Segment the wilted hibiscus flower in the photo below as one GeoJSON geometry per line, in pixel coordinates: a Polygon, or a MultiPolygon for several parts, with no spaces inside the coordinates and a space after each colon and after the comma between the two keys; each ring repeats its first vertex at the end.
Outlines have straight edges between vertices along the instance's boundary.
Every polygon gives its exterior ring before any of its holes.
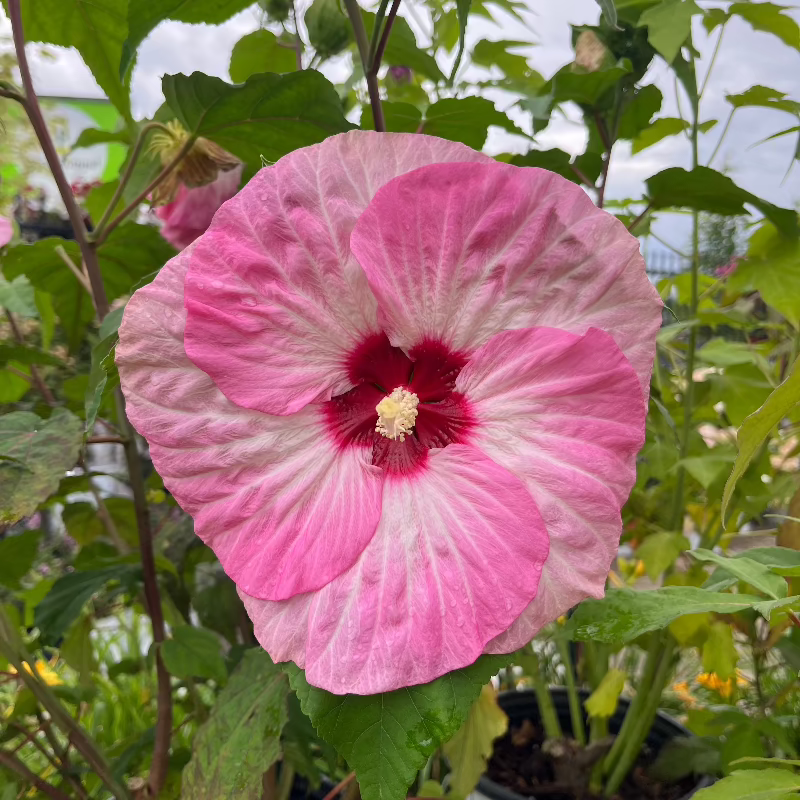
{"type": "Polygon", "coordinates": [[[584,597],[601,595],[620,534],[620,511],[634,480],[635,456],[643,441],[646,400],[660,314],[659,296],[646,278],[637,242],[615,218],[595,208],[582,189],[549,172],[500,164],[459,144],[424,136],[351,132],[292,153],[259,173],[218,212],[208,232],[164,267],[154,282],[136,293],[125,310],[117,357],[131,420],[149,442],[153,461],[167,485],[237,584],[262,645],[277,661],[296,661],[311,683],[337,693],[374,693],[425,682],[473,662],[483,652],[511,652],[584,597]]]}
{"type": "MultiPolygon", "coordinates": [[[[162,222],[161,235],[177,249],[182,250],[207,230],[217,210],[238,191],[242,173],[242,165],[237,158],[206,138],[199,137],[179,164],[158,187],[151,198],[157,216],[162,222]]],[[[174,120],[152,135],[149,151],[157,155],[163,165],[169,164],[185,144],[189,134],[174,120]]]]}

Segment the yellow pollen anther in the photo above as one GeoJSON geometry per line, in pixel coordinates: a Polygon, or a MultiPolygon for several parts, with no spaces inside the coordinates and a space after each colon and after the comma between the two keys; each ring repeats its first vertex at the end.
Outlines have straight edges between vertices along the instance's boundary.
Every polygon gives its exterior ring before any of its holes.
{"type": "Polygon", "coordinates": [[[376,407],[378,418],[376,426],[376,431],[387,438],[394,440],[404,441],[406,434],[411,431],[415,423],[418,413],[417,407],[419,403],[419,399],[417,395],[405,389],[398,387],[393,390],[391,394],[381,400],[376,407]]]}

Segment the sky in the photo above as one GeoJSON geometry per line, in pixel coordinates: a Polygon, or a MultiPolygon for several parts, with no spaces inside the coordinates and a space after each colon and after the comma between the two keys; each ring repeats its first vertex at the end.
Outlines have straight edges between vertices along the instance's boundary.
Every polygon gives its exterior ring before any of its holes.
{"type": "MultiPolygon", "coordinates": [[[[132,82],[132,106],[136,118],[150,116],[162,104],[161,77],[165,74],[198,70],[227,79],[231,49],[238,39],[260,26],[257,6],[218,26],[192,25],[165,21],[142,44],[132,82]]],[[[729,110],[725,93],[738,93],[757,83],[785,92],[792,98],[800,101],[800,54],[769,35],[756,32],[737,17],[728,24],[701,106],[701,120],[718,119],[718,126],[700,138],[700,161],[705,165],[714,149],[729,110]]],[[[785,178],[797,141],[795,136],[784,137],[754,147],[761,139],[798,123],[789,114],[755,107],[738,111],[712,166],[729,174],[740,186],[779,205],[800,207],[800,164],[785,178]]],[[[469,42],[484,38],[529,41],[532,46],[518,50],[529,58],[529,64],[547,78],[573,58],[570,42],[570,24],[595,24],[600,14],[595,0],[529,0],[525,26],[494,7],[497,23],[471,16],[467,35],[469,42]]],[[[615,148],[610,169],[607,198],[641,197],[645,178],[670,166],[690,166],[690,146],[685,136],[665,140],[632,157],[629,144],[622,142],[615,148]]],[[[51,47],[55,59],[43,59],[32,54],[33,79],[40,94],[76,96],[101,96],[99,88],[75,51],[51,47]]],[[[576,155],[583,151],[585,134],[576,109],[568,109],[567,119],[559,118],[535,138],[538,149],[557,147],[576,155]]],[[[670,69],[657,57],[643,82],[657,84],[665,98],[659,116],[677,116],[676,90],[670,69]]],[[[662,238],[678,249],[685,248],[690,232],[686,216],[664,215],[655,228],[662,238]]],[[[489,153],[526,151],[527,141],[492,128],[485,149],[489,153]]],[[[693,34],[701,56],[698,77],[704,79],[719,31],[708,37],[699,22],[693,34]]],[[[343,80],[349,72],[342,60],[323,69],[332,80],[343,80]]],[[[413,17],[407,15],[421,45],[426,40],[423,28],[413,17]]],[[[505,111],[512,101],[499,92],[490,97],[505,111]]],[[[11,29],[0,8],[0,37],[7,36],[11,29]]],[[[524,117],[511,108],[508,114],[520,122],[524,117]]],[[[800,21],[800,9],[790,11],[800,21]]],[[[648,245],[658,250],[660,245],[652,242],[648,245]]]]}

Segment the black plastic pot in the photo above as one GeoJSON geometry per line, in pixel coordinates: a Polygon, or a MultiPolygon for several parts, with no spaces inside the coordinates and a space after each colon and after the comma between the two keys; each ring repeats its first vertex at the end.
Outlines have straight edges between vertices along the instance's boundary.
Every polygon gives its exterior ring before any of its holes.
{"type": "MultiPolygon", "coordinates": [[[[507,714],[512,727],[519,725],[527,719],[536,724],[541,720],[535,694],[532,690],[502,692],[498,698],[499,704],[507,714]]],[[[675,737],[692,735],[688,730],[663,712],[659,712],[646,740],[647,747],[655,754],[668,742],[675,737]]],[[[479,781],[476,792],[492,800],[523,800],[523,796],[497,783],[484,775],[479,781]]],[[[566,733],[571,731],[571,722],[566,687],[552,687],[550,691],[562,729],[566,733]]],[[[614,735],[619,731],[630,702],[626,698],[620,698],[616,711],[609,721],[609,732],[614,735]]],[[[708,786],[713,782],[710,778],[700,777],[692,790],[680,800],[688,800],[699,790],[708,786]]],[[[583,689],[580,693],[583,701],[590,694],[583,689]]],[[[526,800],[537,800],[529,796],[526,800]]]]}

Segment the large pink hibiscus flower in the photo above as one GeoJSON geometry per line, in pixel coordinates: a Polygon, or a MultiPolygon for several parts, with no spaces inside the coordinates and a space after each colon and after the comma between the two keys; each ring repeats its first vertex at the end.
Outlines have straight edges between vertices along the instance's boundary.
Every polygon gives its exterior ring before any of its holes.
{"type": "Polygon", "coordinates": [[[218,212],[208,232],[164,267],[154,282],[136,293],[126,308],[116,356],[132,422],[148,441],[156,469],[239,588],[259,640],[276,661],[292,660],[305,669],[308,682],[334,692],[376,693],[428,681],[471,663],[483,652],[509,652],[528,642],[535,632],[587,596],[600,596],[620,535],[620,511],[634,480],[635,456],[643,441],[646,400],[660,314],[659,296],[646,278],[637,242],[615,218],[595,208],[582,189],[549,172],[500,164],[459,144],[424,136],[350,132],[293,153],[258,174],[218,212]]]}

